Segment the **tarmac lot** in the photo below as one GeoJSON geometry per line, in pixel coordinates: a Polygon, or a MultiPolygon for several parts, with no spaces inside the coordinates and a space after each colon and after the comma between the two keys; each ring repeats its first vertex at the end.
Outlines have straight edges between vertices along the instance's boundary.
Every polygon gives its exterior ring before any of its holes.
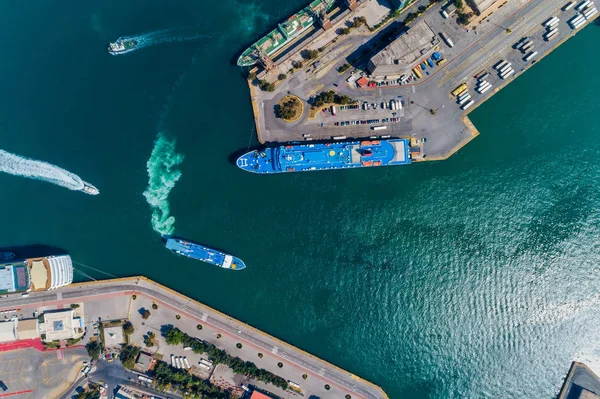
{"type": "Polygon", "coordinates": [[[11,394],[18,398],[50,398],[55,397],[67,388],[75,379],[77,374],[85,361],[89,360],[86,350],[82,348],[72,348],[62,351],[41,352],[35,349],[24,349],[0,353],[0,378],[8,388],[4,395],[11,394]]]}

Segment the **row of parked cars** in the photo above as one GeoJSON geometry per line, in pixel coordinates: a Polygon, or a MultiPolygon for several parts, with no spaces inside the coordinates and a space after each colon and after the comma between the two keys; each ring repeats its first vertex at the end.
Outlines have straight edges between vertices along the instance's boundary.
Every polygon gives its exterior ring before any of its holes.
{"type": "Polygon", "coordinates": [[[396,123],[400,121],[400,118],[393,117],[391,118],[376,119],[364,120],[359,120],[347,121],[335,122],[334,125],[337,126],[361,125],[366,125],[382,123],[396,123]]]}

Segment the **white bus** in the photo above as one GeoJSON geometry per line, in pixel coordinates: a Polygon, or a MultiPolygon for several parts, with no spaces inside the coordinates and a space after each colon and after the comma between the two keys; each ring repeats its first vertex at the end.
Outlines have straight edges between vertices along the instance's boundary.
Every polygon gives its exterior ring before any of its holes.
{"type": "Polygon", "coordinates": [[[502,75],[500,76],[503,80],[513,75],[516,72],[512,69],[506,72],[502,75]]]}
{"type": "Polygon", "coordinates": [[[488,85],[484,87],[479,89],[479,93],[482,94],[483,94],[493,87],[489,84],[488,85]]]}
{"type": "Polygon", "coordinates": [[[463,105],[461,107],[462,110],[465,110],[472,106],[474,103],[473,99],[472,101],[471,99],[470,101],[463,105]]]}
{"type": "Polygon", "coordinates": [[[464,99],[464,98],[468,96],[470,97],[469,93],[467,92],[465,92],[463,93],[457,97],[457,99],[459,102],[464,99]]]}
{"type": "Polygon", "coordinates": [[[560,21],[559,18],[555,17],[552,17],[543,23],[542,26],[546,27],[546,28],[555,26],[560,21]]]}
{"type": "Polygon", "coordinates": [[[575,8],[576,11],[580,11],[584,9],[589,5],[591,4],[591,1],[589,0],[587,0],[581,3],[577,6],[575,8]]]}
{"type": "Polygon", "coordinates": [[[493,67],[497,70],[499,70],[508,64],[508,61],[502,60],[493,67]]]}
{"type": "Polygon", "coordinates": [[[534,58],[538,53],[537,51],[532,51],[534,52],[531,52],[526,56],[522,59],[526,62],[527,62],[534,58]]]}
{"type": "Polygon", "coordinates": [[[585,11],[583,14],[587,20],[588,20],[597,13],[597,11],[596,6],[585,11]]]}
{"type": "Polygon", "coordinates": [[[376,131],[380,130],[384,130],[388,128],[385,126],[376,126],[371,128],[373,129],[372,130],[376,131]]]}
{"type": "Polygon", "coordinates": [[[191,366],[187,358],[188,357],[183,357],[183,361],[186,368],[189,369],[191,368],[191,366]]]}
{"type": "Polygon", "coordinates": [[[548,32],[543,36],[546,41],[548,41],[552,39],[558,32],[558,30],[556,29],[553,30],[548,32]]]}
{"type": "Polygon", "coordinates": [[[445,33],[440,32],[440,35],[443,40],[448,46],[452,48],[454,45],[451,39],[444,34],[445,33]]]}
{"type": "Polygon", "coordinates": [[[506,71],[513,68],[510,67],[512,66],[507,65],[505,66],[501,69],[499,71],[500,75],[501,74],[506,71]]]}
{"type": "Polygon", "coordinates": [[[142,375],[138,375],[138,379],[141,381],[148,383],[152,383],[153,381],[153,380],[147,377],[142,375]]]}
{"type": "Polygon", "coordinates": [[[468,96],[464,98],[460,101],[457,103],[461,106],[465,104],[467,102],[471,100],[471,98],[470,93],[468,96]]]}
{"type": "Polygon", "coordinates": [[[527,42],[521,49],[522,52],[525,53],[531,49],[532,47],[533,49],[534,44],[531,40],[530,42],[527,42]]]}

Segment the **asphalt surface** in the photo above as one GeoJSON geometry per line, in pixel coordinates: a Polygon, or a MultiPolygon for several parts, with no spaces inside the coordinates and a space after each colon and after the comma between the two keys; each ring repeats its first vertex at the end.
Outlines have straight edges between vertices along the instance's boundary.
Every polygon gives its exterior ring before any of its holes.
{"type": "MultiPolygon", "coordinates": [[[[389,125],[384,134],[402,137],[427,138],[427,156],[434,159],[443,158],[473,138],[474,133],[466,127],[463,118],[503,87],[564,41],[576,33],[566,24],[575,14],[574,10],[565,13],[560,10],[566,2],[562,0],[513,0],[497,10],[474,30],[457,25],[454,18],[444,20],[440,14],[441,3],[432,7],[423,15],[410,24],[412,26],[424,19],[435,33],[443,32],[453,40],[455,46],[451,49],[442,41],[439,52],[448,61],[442,66],[436,66],[423,72],[423,78],[403,86],[393,85],[361,90],[345,81],[354,69],[363,69],[370,56],[388,43],[380,37],[394,30],[393,23],[374,35],[355,34],[343,37],[330,49],[332,56],[322,55],[323,66],[316,72],[297,71],[278,86],[274,93],[256,92],[256,100],[259,106],[258,124],[262,141],[273,143],[305,140],[301,135],[309,133],[312,139],[330,139],[334,136],[343,135],[349,138],[360,138],[374,135],[370,125],[335,127],[334,122],[346,120],[369,119],[372,113],[354,110],[352,114],[338,112],[338,116],[325,118],[321,114],[314,120],[308,120],[306,115],[295,123],[287,124],[278,119],[273,111],[278,99],[290,92],[305,101],[305,110],[309,109],[308,101],[313,96],[323,91],[332,90],[349,96],[356,101],[380,102],[401,96],[405,101],[404,116],[399,123],[389,125]],[[466,83],[475,105],[465,111],[461,110],[455,99],[449,93],[462,83],[466,83]],[[524,54],[514,48],[515,44],[526,36],[534,42],[534,50],[539,52],[537,58],[528,62],[523,61],[524,54]],[[552,16],[560,17],[559,32],[551,41],[544,41],[542,36],[546,31],[541,24],[552,16]],[[502,81],[492,66],[502,59],[512,63],[516,74],[502,81]],[[482,95],[475,91],[476,80],[474,76],[483,71],[489,72],[491,76],[487,80],[493,88],[482,95]],[[348,61],[353,67],[342,75],[337,73],[337,68],[348,61]],[[368,49],[372,53],[358,61],[352,62],[356,54],[368,49]],[[435,110],[434,117],[429,110],[435,110]]],[[[392,117],[390,109],[385,117],[392,117]]],[[[404,14],[397,19],[404,19],[404,14]]]]}
{"type": "Polygon", "coordinates": [[[11,308],[36,307],[64,302],[64,303],[81,302],[92,298],[97,299],[102,296],[123,295],[130,295],[134,292],[147,295],[162,303],[198,319],[236,337],[241,342],[250,343],[263,350],[271,352],[280,358],[296,365],[331,385],[335,384],[346,390],[352,395],[370,399],[387,398],[384,392],[376,387],[313,356],[292,347],[265,334],[251,328],[238,321],[200,305],[190,299],[168,291],[146,279],[134,280],[118,280],[110,282],[99,282],[81,287],[73,286],[50,292],[33,293],[27,298],[18,297],[14,298],[7,298],[0,300],[0,308],[11,308]]]}

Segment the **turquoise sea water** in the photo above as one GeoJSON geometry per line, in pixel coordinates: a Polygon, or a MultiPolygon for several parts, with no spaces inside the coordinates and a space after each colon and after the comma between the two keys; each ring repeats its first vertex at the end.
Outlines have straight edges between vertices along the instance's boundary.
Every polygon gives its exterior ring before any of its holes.
{"type": "MultiPolygon", "coordinates": [[[[448,161],[395,168],[281,176],[259,176],[239,171],[227,158],[255,140],[247,88],[240,69],[231,63],[242,49],[279,21],[305,5],[301,0],[252,2],[142,1],[126,2],[6,2],[0,5],[3,57],[0,67],[2,95],[0,110],[0,149],[57,164],[99,187],[102,195],[93,197],[42,182],[0,174],[1,246],[47,245],[69,251],[74,260],[115,275],[145,275],[260,328],[382,386],[391,398],[553,398],[573,358],[600,364],[599,268],[600,146],[598,123],[600,78],[597,72],[600,26],[589,26],[470,115],[482,134],[448,161]],[[148,183],[147,163],[159,133],[176,141],[176,152],[182,154],[181,176],[168,196],[176,234],[234,253],[244,259],[249,268],[238,274],[170,255],[161,245],[159,235],[152,229],[151,210],[143,194],[148,183]],[[117,58],[105,52],[109,39],[171,29],[162,43],[117,58]]],[[[98,279],[103,274],[80,268],[98,279]]]]}

